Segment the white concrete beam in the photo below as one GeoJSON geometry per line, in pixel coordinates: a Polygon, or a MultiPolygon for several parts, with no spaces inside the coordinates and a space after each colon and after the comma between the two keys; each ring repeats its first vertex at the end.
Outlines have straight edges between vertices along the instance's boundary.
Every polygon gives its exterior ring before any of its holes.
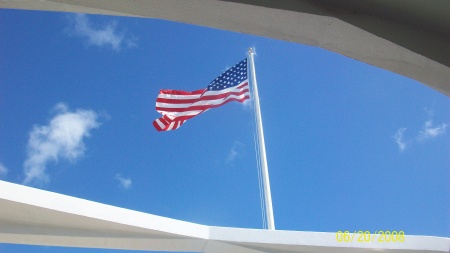
{"type": "MultiPolygon", "coordinates": [[[[314,5],[315,1],[282,1],[279,5],[285,5],[285,9],[259,6],[245,3],[258,3],[258,1],[242,0],[231,1],[203,0],[186,0],[182,1],[172,0],[63,0],[0,0],[0,8],[13,8],[20,9],[74,12],[156,18],[176,21],[273,38],[320,47],[414,79],[443,93],[450,97],[450,67],[394,43],[383,37],[382,27],[394,27],[398,33],[406,31],[404,40],[411,41],[415,34],[426,39],[427,35],[390,21],[367,15],[360,15],[358,19],[345,17],[356,25],[352,25],[337,18],[329,16],[320,6],[314,5]],[[357,24],[369,27],[376,27],[381,35],[377,36],[363,29],[357,27],[357,24]],[[307,13],[309,12],[319,13],[320,15],[307,13]]],[[[446,40],[429,38],[433,43],[429,45],[417,45],[422,51],[436,47],[445,55],[449,54],[446,40]]],[[[388,7],[390,1],[386,1],[384,5],[388,7]]],[[[267,3],[271,1],[261,1],[267,3]]]]}
{"type": "Polygon", "coordinates": [[[275,231],[252,229],[217,227],[206,226],[125,209],[6,182],[0,180],[0,243],[7,243],[75,247],[184,252],[227,253],[231,252],[240,253],[257,253],[266,252],[285,253],[289,252],[328,253],[364,253],[386,251],[396,253],[429,253],[448,252],[450,245],[450,238],[406,235],[404,243],[348,243],[336,242],[336,233],[288,231],[275,231]]]}

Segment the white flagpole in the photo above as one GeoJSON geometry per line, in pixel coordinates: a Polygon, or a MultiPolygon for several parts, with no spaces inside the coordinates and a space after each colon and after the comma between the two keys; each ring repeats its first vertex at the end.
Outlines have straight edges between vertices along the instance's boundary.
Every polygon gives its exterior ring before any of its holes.
{"type": "Polygon", "coordinates": [[[267,162],[263,130],[259,99],[255,70],[254,59],[253,55],[254,55],[252,48],[249,48],[249,54],[251,75],[253,87],[253,97],[255,101],[255,105],[257,124],[257,128],[259,143],[260,154],[262,170],[263,182],[265,200],[265,204],[267,220],[269,230],[275,230],[274,218],[273,213],[271,193],[267,162]]]}

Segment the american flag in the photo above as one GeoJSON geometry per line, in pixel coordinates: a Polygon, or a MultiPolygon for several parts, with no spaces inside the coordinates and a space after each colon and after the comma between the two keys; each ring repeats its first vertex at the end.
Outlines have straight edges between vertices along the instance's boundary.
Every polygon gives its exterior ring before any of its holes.
{"type": "Polygon", "coordinates": [[[178,129],[187,120],[196,116],[212,108],[218,107],[232,101],[242,102],[250,98],[247,71],[247,59],[245,59],[226,71],[215,79],[204,89],[194,91],[190,92],[177,90],[161,90],[156,100],[156,110],[163,115],[152,123],[158,131],[168,131],[178,129]]]}

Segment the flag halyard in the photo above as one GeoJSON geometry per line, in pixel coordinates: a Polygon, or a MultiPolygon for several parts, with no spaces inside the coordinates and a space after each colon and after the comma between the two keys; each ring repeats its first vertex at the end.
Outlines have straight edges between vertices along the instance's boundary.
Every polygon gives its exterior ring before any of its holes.
{"type": "Polygon", "coordinates": [[[243,102],[250,98],[248,77],[247,70],[247,58],[240,62],[223,73],[215,79],[204,89],[190,92],[177,90],[161,90],[156,100],[156,110],[163,115],[152,123],[157,131],[166,131],[178,129],[187,120],[192,118],[210,109],[218,107],[232,101],[243,102]]]}

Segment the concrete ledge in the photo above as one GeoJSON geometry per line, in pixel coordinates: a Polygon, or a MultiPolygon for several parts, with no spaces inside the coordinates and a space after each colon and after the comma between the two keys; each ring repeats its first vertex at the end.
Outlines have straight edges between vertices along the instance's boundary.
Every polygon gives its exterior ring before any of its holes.
{"type": "Polygon", "coordinates": [[[253,229],[214,227],[187,222],[121,208],[2,181],[0,181],[0,243],[7,243],[75,247],[163,251],[219,253],[226,252],[244,253],[273,252],[285,253],[290,252],[356,253],[385,251],[399,253],[413,252],[417,253],[448,252],[450,245],[450,239],[446,238],[427,236],[416,236],[406,235],[404,243],[340,243],[336,241],[336,233],[289,231],[273,231],[253,229]]]}
{"type": "MultiPolygon", "coordinates": [[[[279,1],[231,0],[186,0],[182,1],[172,0],[82,0],[0,0],[0,8],[6,8],[71,12],[154,18],[169,20],[273,38],[320,47],[399,74],[416,80],[450,97],[450,68],[448,64],[450,57],[449,39],[431,32],[438,27],[423,22],[421,29],[407,24],[417,22],[414,15],[422,18],[428,14],[414,13],[416,8],[429,9],[429,12],[447,8],[449,4],[445,1],[431,3],[416,1],[403,1],[404,5],[414,6],[406,16],[399,1],[367,1],[287,0],[279,1]],[[372,7],[373,11],[366,14],[360,10],[365,3],[372,7]],[[378,16],[385,12],[394,14],[384,16],[378,16]],[[349,9],[338,10],[341,6],[349,9]],[[379,8],[386,11],[376,12],[379,8]]],[[[435,14],[445,28],[448,18],[440,13],[435,14]]]]}

